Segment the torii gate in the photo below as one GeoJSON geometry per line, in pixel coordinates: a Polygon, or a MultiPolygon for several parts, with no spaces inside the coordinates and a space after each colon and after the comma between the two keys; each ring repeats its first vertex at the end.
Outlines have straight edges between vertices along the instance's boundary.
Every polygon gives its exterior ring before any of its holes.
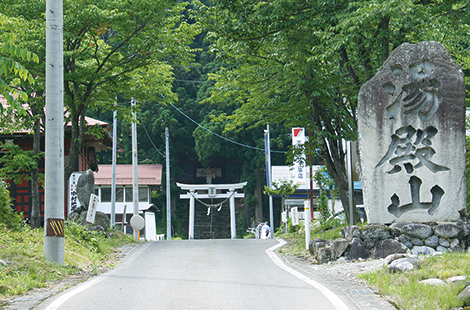
{"type": "Polygon", "coordinates": [[[245,197],[244,193],[237,193],[235,189],[240,189],[247,185],[247,181],[242,183],[230,184],[188,184],[176,183],[182,190],[186,190],[189,192],[180,195],[180,199],[190,199],[189,214],[189,234],[188,239],[194,239],[195,203],[195,199],[207,199],[211,198],[222,199],[230,199],[230,212],[231,234],[231,239],[236,239],[236,226],[235,203],[235,198],[243,198],[245,197]],[[198,190],[207,192],[201,194],[197,192],[198,190]]]}

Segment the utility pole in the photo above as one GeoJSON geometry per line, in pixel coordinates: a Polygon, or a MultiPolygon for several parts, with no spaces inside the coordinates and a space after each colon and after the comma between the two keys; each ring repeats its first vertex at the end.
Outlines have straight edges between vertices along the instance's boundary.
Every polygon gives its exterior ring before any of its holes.
{"type": "Polygon", "coordinates": [[[62,265],[64,264],[64,159],[64,124],[63,115],[64,111],[63,104],[63,7],[62,0],[46,0],[46,82],[45,89],[46,93],[45,144],[45,222],[44,255],[46,260],[52,262],[62,265]]]}
{"type": "Polygon", "coordinates": [[[169,131],[168,127],[165,128],[166,148],[166,156],[165,154],[166,160],[166,190],[167,218],[167,240],[171,240],[171,232],[172,234],[171,227],[171,199],[170,168],[170,159],[169,138],[169,131]]]}
{"type": "MultiPolygon", "coordinates": [[[[111,217],[110,224],[111,228],[115,228],[115,221],[116,191],[116,174],[117,140],[117,111],[113,111],[113,135],[112,158],[112,176],[111,199],[111,217]]],[[[123,219],[122,224],[126,221],[123,219]]]]}
{"type": "MultiPolygon", "coordinates": [[[[265,147],[266,165],[267,188],[271,189],[271,181],[272,177],[271,164],[270,140],[270,132],[269,123],[267,126],[267,130],[265,130],[264,139],[265,137],[265,147]]],[[[273,200],[272,195],[269,195],[269,201],[270,223],[271,228],[270,233],[270,237],[273,238],[274,234],[273,210],[273,200]]]]}
{"type": "MultiPolygon", "coordinates": [[[[136,125],[137,118],[135,110],[136,106],[136,101],[132,97],[131,104],[134,110],[133,115],[134,119],[132,123],[132,159],[133,181],[133,216],[139,216],[139,202],[138,179],[138,167],[137,144],[137,123],[136,125]]],[[[134,228],[134,238],[139,238],[139,232],[134,228]]]]}

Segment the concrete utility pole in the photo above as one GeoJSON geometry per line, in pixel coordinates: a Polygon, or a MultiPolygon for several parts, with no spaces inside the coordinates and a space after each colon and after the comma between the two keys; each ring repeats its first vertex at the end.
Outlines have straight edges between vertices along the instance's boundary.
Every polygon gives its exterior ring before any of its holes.
{"type": "MultiPolygon", "coordinates": [[[[133,181],[133,216],[139,216],[139,201],[138,180],[138,166],[137,143],[137,126],[136,121],[137,119],[135,110],[133,113],[134,119],[132,123],[132,159],[133,181]]],[[[140,233],[134,228],[134,238],[138,238],[140,233]]],[[[132,107],[135,108],[136,102],[132,97],[131,102],[132,107]]]]}
{"type": "Polygon", "coordinates": [[[46,93],[45,154],[45,222],[44,255],[46,260],[52,262],[62,265],[64,264],[64,159],[64,122],[63,115],[64,111],[63,106],[63,7],[62,0],[46,0],[46,82],[45,89],[46,93]]]}
{"type": "Polygon", "coordinates": [[[169,139],[169,131],[168,127],[165,128],[166,148],[166,192],[167,214],[167,240],[171,240],[171,188],[170,179],[171,181],[170,174],[170,160],[169,139]]]}
{"type": "MultiPolygon", "coordinates": [[[[272,178],[271,161],[270,140],[270,132],[269,123],[267,126],[267,130],[265,130],[265,147],[266,165],[267,187],[272,190],[271,184],[272,178]]],[[[272,195],[269,195],[269,201],[270,223],[271,228],[270,233],[270,237],[273,238],[274,236],[274,232],[273,211],[273,200],[272,195]]]]}
{"type": "MultiPolygon", "coordinates": [[[[111,217],[110,224],[111,228],[115,228],[115,221],[116,215],[115,217],[116,195],[116,168],[117,146],[117,111],[114,111],[113,116],[113,135],[112,158],[112,176],[111,199],[111,217]]],[[[124,218],[123,220],[123,224],[125,222],[124,218]]]]}

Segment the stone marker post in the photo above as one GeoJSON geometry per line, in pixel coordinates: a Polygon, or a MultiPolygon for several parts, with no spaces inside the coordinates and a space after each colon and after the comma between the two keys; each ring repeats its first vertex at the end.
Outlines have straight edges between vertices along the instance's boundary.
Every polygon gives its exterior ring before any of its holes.
{"type": "Polygon", "coordinates": [[[461,216],[459,212],[465,212],[466,190],[465,161],[465,85],[463,71],[449,55],[441,44],[433,41],[428,41],[415,44],[402,44],[394,50],[375,76],[363,85],[359,93],[358,114],[358,148],[365,209],[370,223],[449,221],[457,221],[461,216]]]}

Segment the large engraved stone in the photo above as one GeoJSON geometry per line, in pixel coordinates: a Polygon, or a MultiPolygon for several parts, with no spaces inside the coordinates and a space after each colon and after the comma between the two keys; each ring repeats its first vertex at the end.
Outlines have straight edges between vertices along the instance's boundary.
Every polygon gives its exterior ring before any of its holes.
{"type": "Polygon", "coordinates": [[[80,202],[81,206],[83,206],[85,210],[88,210],[88,208],[90,197],[91,194],[94,193],[94,175],[92,170],[89,169],[83,173],[79,178],[77,184],[77,196],[80,202]]]}
{"type": "Polygon", "coordinates": [[[415,44],[402,44],[394,50],[376,75],[363,85],[359,93],[358,114],[358,148],[365,210],[370,223],[457,221],[460,217],[459,211],[465,210],[466,189],[465,164],[465,85],[463,72],[440,43],[428,41],[415,44]]]}

